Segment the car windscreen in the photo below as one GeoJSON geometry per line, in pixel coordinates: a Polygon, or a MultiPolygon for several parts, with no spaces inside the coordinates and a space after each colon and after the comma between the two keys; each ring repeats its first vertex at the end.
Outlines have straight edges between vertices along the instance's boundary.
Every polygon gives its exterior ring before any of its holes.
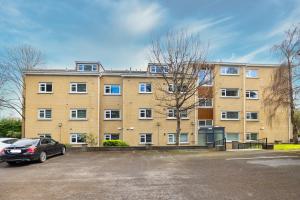
{"type": "Polygon", "coordinates": [[[1,141],[3,143],[7,144],[11,144],[17,141],[17,139],[9,139],[1,141]]]}
{"type": "Polygon", "coordinates": [[[39,140],[40,139],[23,139],[19,140],[13,143],[13,146],[29,146],[38,144],[39,140]]]}

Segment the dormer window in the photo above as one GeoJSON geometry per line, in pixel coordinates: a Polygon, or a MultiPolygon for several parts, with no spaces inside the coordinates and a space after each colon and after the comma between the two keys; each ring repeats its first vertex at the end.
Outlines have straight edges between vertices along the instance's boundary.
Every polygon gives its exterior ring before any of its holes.
{"type": "Polygon", "coordinates": [[[168,67],[166,66],[161,66],[154,65],[150,66],[150,72],[153,73],[168,73],[168,67]]]}
{"type": "Polygon", "coordinates": [[[98,68],[97,64],[78,64],[78,71],[83,71],[81,72],[85,71],[88,72],[95,71],[99,71],[97,70],[98,68]]]}

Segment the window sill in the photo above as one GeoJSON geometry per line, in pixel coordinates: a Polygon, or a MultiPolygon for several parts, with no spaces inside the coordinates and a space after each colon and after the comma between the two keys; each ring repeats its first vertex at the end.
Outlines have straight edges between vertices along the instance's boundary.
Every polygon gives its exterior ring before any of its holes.
{"type": "Polygon", "coordinates": [[[153,145],[153,143],[138,143],[141,145],[153,145]]]}
{"type": "Polygon", "coordinates": [[[259,77],[245,77],[248,79],[259,79],[259,77]]]}
{"type": "Polygon", "coordinates": [[[139,92],[139,94],[153,94],[153,92],[139,92]]]}
{"type": "Polygon", "coordinates": [[[36,94],[53,94],[53,92],[39,92],[36,94]]]}
{"type": "Polygon", "coordinates": [[[221,119],[221,121],[239,121],[241,119],[221,119]]]}
{"type": "Polygon", "coordinates": [[[88,121],[88,119],[86,118],[84,119],[68,119],[71,121],[88,121]]]}
{"type": "Polygon", "coordinates": [[[257,119],[246,119],[247,122],[259,122],[259,120],[257,119]]]}
{"type": "Polygon", "coordinates": [[[248,100],[259,100],[259,98],[245,98],[248,100]]]}
{"type": "Polygon", "coordinates": [[[121,121],[123,119],[119,118],[117,119],[104,119],[104,121],[121,121]]]}
{"type": "Polygon", "coordinates": [[[38,119],[38,121],[52,121],[52,117],[51,119],[38,119]]]}
{"type": "Polygon", "coordinates": [[[239,76],[241,74],[219,74],[222,76],[239,76]]]}
{"type": "Polygon", "coordinates": [[[153,118],[139,118],[139,120],[153,120],[153,118]]]}
{"type": "MultiPolygon", "coordinates": [[[[175,116],[174,118],[172,118],[169,117],[165,119],[170,120],[176,120],[175,116]]],[[[180,120],[189,120],[191,118],[180,118],[180,120]]]]}
{"type": "Polygon", "coordinates": [[[198,108],[213,108],[213,106],[198,106],[198,108]]]}
{"type": "Polygon", "coordinates": [[[104,96],[121,96],[121,94],[104,94],[104,96]]]}
{"type": "Polygon", "coordinates": [[[69,94],[88,94],[88,92],[69,92],[69,94]]]}
{"type": "Polygon", "coordinates": [[[221,96],[221,98],[235,99],[239,99],[241,97],[239,96],[231,96],[233,97],[229,96],[221,96]]]}

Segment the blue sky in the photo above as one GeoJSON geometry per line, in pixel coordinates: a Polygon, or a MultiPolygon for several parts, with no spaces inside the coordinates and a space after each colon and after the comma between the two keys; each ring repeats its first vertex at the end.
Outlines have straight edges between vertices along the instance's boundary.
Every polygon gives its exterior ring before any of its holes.
{"type": "Polygon", "coordinates": [[[45,68],[59,68],[74,67],[74,60],[92,60],[99,61],[107,68],[119,69],[131,67],[139,69],[145,69],[148,59],[148,53],[152,38],[160,37],[170,30],[179,30],[184,29],[191,33],[198,34],[203,42],[210,44],[209,55],[209,60],[220,61],[251,62],[258,63],[274,63],[278,61],[270,51],[271,46],[282,40],[284,31],[291,25],[300,22],[300,0],[294,0],[210,0],[178,1],[172,0],[158,1],[136,0],[120,1],[98,0],[0,0],[0,53],[5,48],[25,43],[30,44],[38,48],[45,54],[46,60],[45,68]]]}

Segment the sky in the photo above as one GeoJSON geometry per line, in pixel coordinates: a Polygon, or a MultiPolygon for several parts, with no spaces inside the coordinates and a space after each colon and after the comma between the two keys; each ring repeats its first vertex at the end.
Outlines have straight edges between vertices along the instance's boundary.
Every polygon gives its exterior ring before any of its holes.
{"type": "Polygon", "coordinates": [[[74,60],[95,61],[100,61],[103,66],[108,69],[126,69],[130,67],[138,69],[145,69],[148,62],[149,49],[152,40],[163,36],[169,31],[185,30],[189,33],[199,35],[201,42],[210,44],[208,56],[210,61],[267,63],[275,63],[279,61],[269,49],[282,40],[284,31],[292,25],[300,22],[300,0],[201,0],[186,0],[182,1],[170,0],[151,1],[145,0],[125,0],[121,1],[105,0],[0,0],[0,56],[6,48],[22,44],[29,44],[41,50],[45,57],[44,68],[74,68],[74,60]]]}

